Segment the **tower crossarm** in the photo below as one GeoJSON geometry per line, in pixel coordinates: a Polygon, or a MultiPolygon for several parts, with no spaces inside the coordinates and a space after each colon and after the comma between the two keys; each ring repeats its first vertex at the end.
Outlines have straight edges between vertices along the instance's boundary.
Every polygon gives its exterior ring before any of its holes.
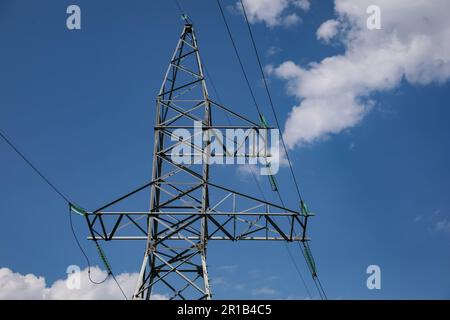
{"type": "Polygon", "coordinates": [[[203,184],[198,184],[179,194],[173,193],[177,186],[166,184],[160,184],[157,189],[171,197],[171,201],[162,202],[157,211],[109,211],[107,206],[100,211],[86,212],[86,217],[91,233],[89,239],[102,241],[121,240],[147,240],[148,236],[146,227],[147,221],[150,217],[158,221],[161,226],[156,235],[157,241],[172,240],[186,240],[197,241],[201,239],[196,226],[202,218],[206,218],[209,224],[207,240],[229,240],[233,241],[252,240],[295,241],[308,241],[306,234],[307,220],[311,213],[306,214],[283,207],[279,205],[255,198],[209,182],[208,184],[210,191],[221,195],[206,211],[202,213],[200,200],[195,197],[196,191],[201,188],[203,184]]]}

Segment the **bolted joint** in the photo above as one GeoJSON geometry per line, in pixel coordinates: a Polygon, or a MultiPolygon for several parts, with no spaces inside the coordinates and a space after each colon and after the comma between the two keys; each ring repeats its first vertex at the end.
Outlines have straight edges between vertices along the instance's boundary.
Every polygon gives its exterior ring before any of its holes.
{"type": "Polygon", "coordinates": [[[197,272],[199,276],[203,277],[203,270],[202,266],[199,265],[195,268],[197,268],[197,272]]]}
{"type": "Polygon", "coordinates": [[[149,255],[155,252],[156,250],[156,246],[153,244],[149,244],[148,248],[147,249],[147,255],[149,255]]]}
{"type": "Polygon", "coordinates": [[[205,245],[203,243],[199,243],[195,245],[195,247],[197,250],[202,252],[203,250],[204,252],[205,245]]]}

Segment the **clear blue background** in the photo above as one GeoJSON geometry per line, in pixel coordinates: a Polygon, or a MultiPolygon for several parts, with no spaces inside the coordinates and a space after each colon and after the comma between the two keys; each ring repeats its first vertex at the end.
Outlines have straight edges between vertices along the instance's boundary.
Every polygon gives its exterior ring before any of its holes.
{"type": "MultiPolygon", "coordinates": [[[[176,6],[172,1],[128,1],[0,0],[0,127],[51,180],[80,204],[92,209],[121,195],[150,180],[153,138],[154,101],[182,26],[176,6]],[[66,7],[74,2],[82,8],[82,31],[69,31],[66,27],[66,7]]],[[[318,143],[291,152],[295,171],[300,180],[303,193],[316,217],[312,219],[310,234],[320,276],[330,298],[337,299],[450,298],[450,232],[436,230],[436,222],[450,219],[449,120],[450,86],[413,87],[405,84],[396,90],[376,95],[378,105],[357,127],[318,143]],[[382,272],[382,290],[366,289],[366,267],[372,264],[380,265],[382,272]]],[[[66,205],[4,143],[0,142],[0,266],[19,272],[45,276],[48,284],[65,276],[66,267],[70,264],[86,265],[70,233],[66,205]]],[[[306,294],[282,243],[210,243],[208,257],[215,298],[306,298],[306,294]],[[266,295],[255,292],[264,286],[276,291],[266,295]]],[[[256,115],[247,92],[215,1],[181,1],[195,23],[202,55],[225,104],[255,119],[256,115]]],[[[276,28],[268,29],[262,24],[254,25],[255,36],[262,53],[273,45],[283,50],[274,56],[263,54],[263,64],[277,64],[289,59],[302,64],[335,54],[343,48],[323,45],[316,41],[315,32],[320,24],[333,16],[333,1],[314,1],[302,24],[290,29],[276,28]]],[[[273,123],[242,16],[226,12],[259,100],[269,121],[273,123]]],[[[141,264],[143,244],[106,245],[115,272],[136,272],[141,264]]],[[[280,119],[283,123],[295,100],[285,94],[284,83],[272,79],[270,84],[280,119]]],[[[296,195],[287,170],[283,169],[277,177],[283,196],[292,208],[297,206],[296,195]]],[[[257,193],[250,177],[242,177],[234,170],[234,175],[225,182],[239,184],[244,192],[257,193]]],[[[80,217],[75,217],[77,231],[81,237],[87,236],[87,229],[80,217]]],[[[82,241],[95,263],[99,264],[92,242],[82,241]]],[[[292,248],[306,278],[306,267],[298,251],[292,248]]],[[[224,176],[212,175],[216,182],[223,180],[224,176]]],[[[263,180],[265,191],[269,193],[268,182],[263,180]]],[[[224,1],[226,7],[235,1],[224,1]]]]}

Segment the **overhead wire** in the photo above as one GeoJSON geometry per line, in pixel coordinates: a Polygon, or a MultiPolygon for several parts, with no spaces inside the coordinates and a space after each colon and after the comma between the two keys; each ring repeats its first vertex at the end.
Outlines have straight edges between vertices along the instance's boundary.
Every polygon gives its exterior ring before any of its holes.
{"type": "MultiPolygon", "coordinates": [[[[281,128],[275,108],[273,101],[272,96],[269,89],[267,80],[261,61],[259,52],[253,34],[250,24],[245,6],[243,0],[239,0],[241,5],[245,20],[257,61],[260,70],[264,85],[273,114],[276,124],[278,129],[281,130],[281,128]]],[[[303,198],[297,181],[289,155],[283,135],[280,136],[280,137],[288,164],[293,181],[300,201],[303,202],[303,198]]],[[[325,291],[316,273],[313,274],[313,279],[320,294],[323,300],[327,298],[325,291]]],[[[303,243],[303,246],[308,246],[308,244],[303,243]]],[[[305,249],[311,250],[310,249],[305,247],[305,249]]]]}
{"type": "MultiPolygon", "coordinates": [[[[243,76],[255,107],[258,114],[259,120],[265,124],[265,120],[260,107],[257,101],[246,71],[238,49],[227,20],[223,9],[219,1],[220,0],[216,0],[217,4],[221,14],[221,16],[227,31],[227,33],[231,42],[237,59],[243,76]]],[[[278,191],[273,175],[268,175],[271,182],[271,186],[274,191],[278,191]]],[[[270,167],[268,167],[268,168],[270,172],[270,167]]]]}
{"type": "MultiPolygon", "coordinates": [[[[312,295],[310,291],[298,265],[295,260],[293,255],[288,245],[284,242],[283,242],[290,258],[293,264],[306,291],[308,296],[312,299],[312,295]]],[[[260,194],[264,201],[268,201],[265,196],[261,185],[252,167],[247,163],[248,168],[250,169],[251,175],[253,179],[256,184],[260,194]]],[[[214,84],[214,82],[207,69],[205,64],[204,66],[206,73],[208,77],[214,92],[218,99],[219,103],[223,104],[221,100],[220,96],[214,84]]],[[[280,200],[284,208],[284,202],[279,191],[277,190],[279,196],[280,200]]],[[[226,112],[225,114],[228,120],[229,124],[231,124],[231,120],[226,112]]]]}
{"type": "Polygon", "coordinates": [[[228,23],[224,12],[219,0],[216,0],[223,20],[229,37],[233,47],[243,75],[254,104],[258,113],[258,116],[261,117],[262,113],[257,101],[246,72],[236,44],[232,35],[232,33],[228,23]]]}
{"type": "MultiPolygon", "coordinates": [[[[9,146],[38,176],[69,206],[69,223],[71,231],[77,245],[86,261],[88,265],[88,277],[90,281],[94,284],[98,285],[104,283],[110,275],[113,278],[124,297],[127,298],[122,288],[116,278],[114,274],[111,270],[105,279],[99,282],[92,279],[91,274],[91,264],[87,254],[80,242],[75,230],[72,218],[72,210],[73,202],[42,173],[14,144],[11,140],[8,139],[4,133],[0,130],[0,136],[9,146]]],[[[98,242],[96,246],[99,246],[98,242]]]]}
{"type": "MultiPolygon", "coordinates": [[[[276,124],[278,129],[281,130],[281,127],[276,112],[273,101],[268,85],[264,70],[261,61],[260,57],[252,31],[250,25],[243,0],[240,0],[247,27],[251,38],[252,45],[254,49],[258,64],[262,77],[265,89],[267,93],[270,104],[276,124]]],[[[289,165],[291,174],[296,188],[297,193],[301,201],[303,199],[300,190],[299,185],[296,178],[288,152],[283,136],[282,134],[280,137],[285,153],[287,161],[289,165]]]]}
{"type": "MultiPolygon", "coordinates": [[[[327,295],[317,274],[315,270],[311,269],[310,269],[315,286],[322,300],[327,300],[327,295]]],[[[311,255],[311,251],[307,242],[302,242],[302,244],[298,243],[301,252],[306,262],[307,261],[308,261],[308,257],[306,256],[306,252],[310,251],[309,252],[311,255]]],[[[308,264],[307,262],[308,267],[310,268],[309,262],[308,264]]]]}
{"type": "Polygon", "coordinates": [[[46,178],[43,174],[18,148],[0,131],[0,135],[5,142],[22,158],[22,160],[26,162],[32,169],[36,174],[40,176],[42,180],[66,202],[69,203],[71,202],[66,195],[57,188],[50,180],[46,178]]]}
{"type": "Polygon", "coordinates": [[[174,0],[175,4],[180,12],[182,13],[180,14],[184,14],[184,12],[182,7],[179,1],[178,0],[174,0]]]}
{"type": "MultiPolygon", "coordinates": [[[[259,106],[252,88],[243,63],[229,25],[222,7],[219,0],[216,0],[218,7],[220,12],[229,37],[232,44],[233,48],[244,78],[256,109],[259,117],[262,119],[263,115],[259,106]]],[[[298,266],[288,245],[284,243],[289,256],[294,266],[309,297],[312,298],[311,293],[301,272],[298,266]]],[[[282,205],[285,206],[280,192],[278,188],[274,189],[277,193],[279,198],[282,205]]],[[[257,181],[256,177],[253,178],[257,181]]],[[[253,170],[252,172],[253,176],[254,176],[253,170]]]]}
{"type": "Polygon", "coordinates": [[[85,259],[88,265],[88,275],[90,282],[91,282],[97,285],[104,283],[109,277],[109,275],[106,276],[103,280],[99,282],[95,281],[91,278],[91,265],[90,261],[77,236],[74,228],[72,216],[72,208],[70,204],[69,205],[69,219],[71,231],[77,245],[85,259]]]}
{"type": "MultiPolygon", "coordinates": [[[[262,65],[254,38],[243,2],[240,0],[248,30],[250,34],[252,45],[255,52],[258,64],[263,80],[265,89],[267,93],[274,118],[278,129],[280,130],[280,124],[275,109],[272,97],[269,90],[267,80],[262,65]]],[[[250,84],[238,50],[222,7],[219,0],[216,0],[223,20],[235,52],[245,80],[258,112],[261,118],[262,113],[256,101],[256,99],[250,84]]],[[[302,203],[303,199],[292,165],[287,149],[283,136],[281,136],[281,140],[286,157],[298,196],[302,203]]],[[[325,297],[323,288],[318,279],[317,275],[313,275],[313,279],[322,299],[325,297]]],[[[282,205],[285,205],[278,187],[273,191],[276,191],[282,205]]],[[[286,246],[291,256],[292,256],[287,245],[286,246]]]]}
{"type": "MultiPolygon", "coordinates": [[[[267,201],[266,197],[265,196],[261,185],[259,181],[256,176],[255,171],[254,173],[253,169],[250,164],[246,163],[247,168],[248,167],[252,177],[255,183],[256,184],[260,194],[262,196],[263,200],[267,201]]],[[[205,61],[203,63],[205,70],[206,74],[208,78],[212,88],[220,104],[224,105],[224,104],[220,96],[212,78],[207,68],[205,61]]],[[[225,115],[227,119],[228,124],[231,125],[232,123],[230,118],[227,112],[224,112],[225,115]]]]}

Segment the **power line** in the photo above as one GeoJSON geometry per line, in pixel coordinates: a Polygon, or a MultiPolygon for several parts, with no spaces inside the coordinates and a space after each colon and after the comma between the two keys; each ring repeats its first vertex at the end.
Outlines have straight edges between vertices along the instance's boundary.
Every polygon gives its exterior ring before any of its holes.
{"type": "Polygon", "coordinates": [[[219,0],[216,0],[217,3],[220,11],[230,39],[236,55],[238,61],[243,75],[248,88],[255,106],[260,117],[262,116],[262,114],[254,94],[251,86],[246,72],[241,58],[235,42],[234,40],[228,23],[222,7],[219,0]]]}
{"type": "MultiPolygon", "coordinates": [[[[240,67],[249,91],[251,95],[258,114],[259,118],[262,119],[262,113],[260,109],[256,100],[255,95],[251,86],[241,58],[235,42],[230,28],[222,7],[219,1],[220,0],[216,0],[224,23],[226,27],[227,32],[233,46],[237,59],[239,62],[240,67]]],[[[281,198],[281,193],[280,195],[279,191],[277,187],[275,191],[277,191],[281,201],[284,207],[283,201],[281,198]]]]}
{"type": "MultiPolygon", "coordinates": [[[[313,280],[320,296],[322,300],[327,300],[327,296],[325,291],[315,270],[311,269],[310,265],[307,263],[312,275],[313,280]]],[[[303,249],[299,242],[298,244],[301,252],[306,262],[308,259],[305,253],[307,249],[311,255],[311,250],[307,242],[302,242],[303,247],[303,249]]]]}
{"type": "MultiPolygon", "coordinates": [[[[204,63],[204,68],[206,72],[206,74],[210,82],[214,92],[220,104],[224,105],[224,104],[219,94],[212,78],[206,66],[205,62],[204,63]]],[[[247,166],[250,170],[253,179],[256,185],[263,200],[267,201],[267,200],[262,189],[261,185],[256,176],[250,165],[251,164],[246,163],[247,166]]],[[[225,115],[227,119],[228,124],[231,125],[232,123],[230,117],[227,112],[224,112],[225,115]]],[[[203,58],[204,61],[206,60],[203,58]]]]}
{"type": "Polygon", "coordinates": [[[317,277],[315,277],[315,278],[318,283],[323,295],[325,300],[329,299],[328,298],[325,291],[319,278],[317,277]]]}
{"type": "Polygon", "coordinates": [[[174,0],[175,3],[178,9],[183,16],[184,13],[183,9],[179,1],[178,0],[174,0]]]}
{"type": "MultiPolygon", "coordinates": [[[[284,242],[283,242],[290,258],[308,295],[312,300],[312,295],[301,272],[299,267],[295,260],[291,251],[288,245],[284,242]]],[[[267,201],[263,191],[260,183],[257,178],[255,173],[250,165],[246,164],[249,168],[253,179],[257,186],[260,194],[263,200],[267,201]]],[[[218,99],[219,103],[223,104],[212,78],[209,73],[205,65],[204,65],[206,73],[208,77],[214,92],[218,99]]],[[[284,208],[284,203],[281,197],[279,190],[277,190],[278,195],[284,208]]],[[[229,124],[231,124],[231,121],[227,113],[225,113],[229,124]]]]}
{"type": "MultiPolygon", "coordinates": [[[[245,6],[242,0],[240,0],[248,30],[251,38],[252,43],[256,56],[263,80],[264,84],[269,100],[275,121],[277,126],[280,131],[281,127],[278,120],[275,109],[273,101],[268,86],[267,81],[262,65],[259,54],[253,35],[247,15],[246,11],[245,6]]],[[[303,199],[300,190],[289,156],[287,148],[282,134],[280,136],[288,163],[290,168],[290,170],[296,189],[298,195],[301,201],[303,199]]]]}
{"type": "MultiPolygon", "coordinates": [[[[297,271],[306,290],[310,298],[312,299],[312,295],[301,272],[300,271],[298,266],[293,256],[289,247],[286,243],[284,243],[290,257],[297,271]]],[[[285,205],[283,199],[282,199],[280,191],[277,189],[276,191],[280,201],[283,207],[285,207],[285,205]]],[[[319,296],[320,294],[322,298],[322,296],[319,290],[319,296]]],[[[289,220],[288,216],[287,219],[288,220],[289,220]]]]}
{"type": "Polygon", "coordinates": [[[70,203],[72,203],[71,202],[66,195],[62,192],[52,183],[45,177],[41,171],[37,169],[37,167],[33,165],[29,159],[19,150],[15,146],[0,130],[0,135],[5,142],[27,163],[33,170],[37,174],[45,181],[47,185],[51,187],[51,189],[55,191],[65,202],[70,203]]]}
{"type": "MultiPolygon", "coordinates": [[[[243,1],[240,0],[248,30],[250,34],[252,45],[255,52],[258,64],[269,100],[273,115],[278,129],[280,130],[281,128],[275,109],[272,97],[271,96],[267,81],[262,65],[260,57],[250,25],[243,1]]],[[[247,76],[241,59],[239,53],[223,10],[219,0],[216,0],[228,33],[240,65],[243,74],[257,109],[259,115],[262,115],[258,106],[247,76]]],[[[300,201],[303,201],[299,186],[292,165],[287,149],[283,136],[281,136],[282,145],[286,155],[292,177],[295,185],[296,191],[299,197],[300,201]]],[[[313,277],[314,282],[322,299],[326,298],[326,296],[322,286],[316,274],[313,277]]],[[[276,191],[282,205],[285,205],[280,192],[278,189],[276,191]]],[[[293,262],[296,265],[295,261],[287,245],[286,246],[293,262]]],[[[300,272],[299,274],[303,281],[308,292],[306,284],[303,279],[303,278],[300,272]]]]}
{"type": "MultiPolygon", "coordinates": [[[[242,8],[246,23],[250,36],[253,48],[254,49],[258,64],[263,80],[265,88],[270,104],[276,124],[279,130],[281,129],[274,105],[272,97],[270,92],[265,74],[261,61],[260,57],[253,34],[247,14],[245,6],[243,0],[239,0],[242,8]]],[[[286,145],[282,134],[280,137],[286,157],[290,170],[296,189],[298,195],[301,202],[303,201],[298,182],[297,181],[292,165],[286,145]]],[[[313,274],[313,279],[317,288],[322,299],[327,299],[326,294],[317,275],[318,274],[313,274]]]]}
{"type": "Polygon", "coordinates": [[[111,275],[120,290],[126,299],[127,298],[123,290],[111,270],[108,275],[105,279],[99,282],[94,281],[91,277],[91,265],[90,261],[77,236],[74,227],[72,217],[72,210],[71,210],[73,202],[71,202],[67,196],[61,191],[29,160],[9,139],[0,131],[0,136],[24,161],[28,166],[32,168],[35,173],[39,175],[39,176],[50,188],[69,205],[69,223],[71,231],[77,245],[85,259],[88,265],[88,277],[91,282],[96,285],[104,283],[108,278],[111,275]]]}
{"type": "Polygon", "coordinates": [[[125,300],[129,300],[128,299],[120,284],[116,278],[116,275],[115,277],[114,273],[111,272],[111,276],[116,284],[120,290],[122,294],[123,295],[125,300]]]}
{"type": "Polygon", "coordinates": [[[90,282],[91,282],[97,285],[104,283],[109,277],[109,273],[105,278],[105,279],[99,282],[94,281],[91,277],[91,265],[90,261],[77,236],[73,225],[72,214],[71,206],[69,203],[69,219],[71,231],[75,240],[77,245],[85,259],[88,265],[88,275],[90,282]]]}
{"type": "MultiPolygon", "coordinates": [[[[235,42],[225,15],[222,7],[219,1],[220,0],[216,0],[224,23],[229,37],[231,41],[233,48],[241,69],[242,73],[255,106],[258,114],[261,119],[262,113],[259,107],[255,96],[251,86],[246,72],[241,58],[235,42]]],[[[301,272],[296,262],[288,245],[284,243],[289,256],[297,272],[306,291],[310,298],[312,298],[311,293],[301,272]]],[[[262,190],[257,179],[254,175],[253,171],[251,171],[254,178],[263,197],[265,198],[262,192],[262,190]]],[[[284,202],[281,196],[280,192],[277,187],[276,191],[281,203],[284,207],[284,202]]],[[[213,88],[214,91],[214,85],[213,88]]]]}
{"type": "Polygon", "coordinates": [[[295,259],[288,245],[284,242],[283,242],[291,260],[292,260],[295,268],[297,272],[298,273],[302,283],[305,288],[308,295],[310,299],[312,299],[312,295],[310,290],[306,283],[306,282],[302,274],[298,265],[295,261],[295,259]]]}

